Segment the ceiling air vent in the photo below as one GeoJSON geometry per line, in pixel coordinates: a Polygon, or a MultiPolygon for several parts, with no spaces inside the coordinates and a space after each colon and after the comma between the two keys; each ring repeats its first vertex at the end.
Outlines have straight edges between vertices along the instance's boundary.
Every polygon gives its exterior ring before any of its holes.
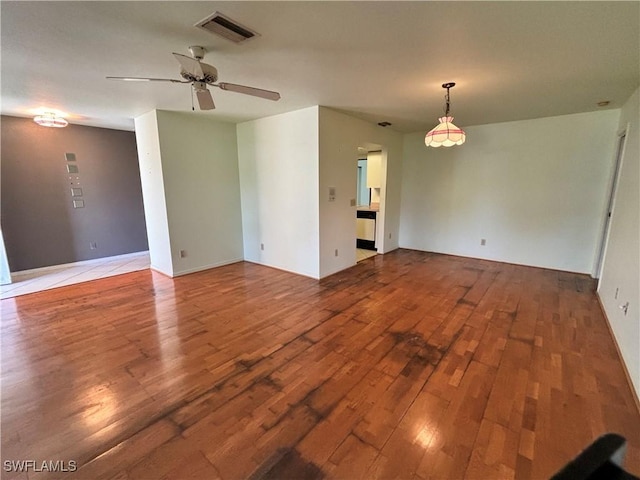
{"type": "Polygon", "coordinates": [[[225,38],[235,43],[241,43],[254,37],[259,35],[257,32],[253,31],[224,15],[218,12],[216,12],[195,24],[195,26],[225,38]]]}

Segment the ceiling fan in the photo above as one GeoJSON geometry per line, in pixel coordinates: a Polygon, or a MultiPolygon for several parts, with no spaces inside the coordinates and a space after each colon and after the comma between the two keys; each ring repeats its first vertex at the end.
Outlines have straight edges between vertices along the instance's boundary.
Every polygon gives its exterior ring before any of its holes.
{"type": "Polygon", "coordinates": [[[206,51],[202,46],[192,46],[188,48],[192,57],[176,53],[172,53],[181,66],[180,74],[183,80],[172,79],[137,77],[118,77],[108,76],[107,79],[130,81],[151,81],[181,83],[190,83],[195,93],[201,110],[210,110],[216,108],[211,93],[207,87],[208,85],[225,90],[254,96],[270,100],[276,101],[280,99],[280,94],[277,92],[236,84],[221,82],[215,83],[218,79],[218,73],[216,68],[200,61],[204,58],[206,51]]]}

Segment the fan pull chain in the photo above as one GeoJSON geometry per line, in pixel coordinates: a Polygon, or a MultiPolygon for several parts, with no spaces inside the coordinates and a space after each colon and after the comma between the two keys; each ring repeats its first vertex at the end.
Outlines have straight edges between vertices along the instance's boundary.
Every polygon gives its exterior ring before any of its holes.
{"type": "Polygon", "coordinates": [[[192,111],[195,111],[194,104],[194,100],[193,89],[194,91],[193,87],[190,88],[191,94],[191,99],[192,107],[192,111]]]}

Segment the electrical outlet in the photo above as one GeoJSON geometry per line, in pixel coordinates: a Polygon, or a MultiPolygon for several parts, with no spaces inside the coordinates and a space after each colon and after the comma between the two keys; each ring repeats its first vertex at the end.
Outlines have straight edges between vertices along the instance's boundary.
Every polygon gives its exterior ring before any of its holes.
{"type": "Polygon", "coordinates": [[[335,255],[337,258],[338,254],[338,249],[335,249],[335,255]]]}
{"type": "Polygon", "coordinates": [[[264,250],[264,245],[262,242],[260,245],[260,248],[263,252],[264,250]]]}
{"type": "Polygon", "coordinates": [[[180,258],[184,258],[187,257],[187,251],[185,250],[180,250],[180,258]]]}
{"type": "Polygon", "coordinates": [[[629,306],[629,302],[627,302],[624,304],[619,306],[619,307],[623,312],[625,316],[627,315],[629,306]]]}
{"type": "Polygon", "coordinates": [[[480,240],[480,244],[481,246],[485,246],[486,244],[486,238],[485,240],[484,238],[480,240]]]}
{"type": "Polygon", "coordinates": [[[97,242],[90,242],[90,249],[93,250],[97,249],[97,242]]]}

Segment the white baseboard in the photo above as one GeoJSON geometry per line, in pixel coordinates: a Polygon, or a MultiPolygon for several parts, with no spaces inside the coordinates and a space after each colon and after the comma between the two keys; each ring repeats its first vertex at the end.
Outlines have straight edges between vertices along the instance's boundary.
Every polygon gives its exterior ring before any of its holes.
{"type": "Polygon", "coordinates": [[[197,272],[210,269],[232,264],[240,262],[244,260],[241,256],[240,258],[226,260],[206,265],[184,270],[178,271],[174,271],[172,277],[176,277],[186,275],[197,272]]]}

